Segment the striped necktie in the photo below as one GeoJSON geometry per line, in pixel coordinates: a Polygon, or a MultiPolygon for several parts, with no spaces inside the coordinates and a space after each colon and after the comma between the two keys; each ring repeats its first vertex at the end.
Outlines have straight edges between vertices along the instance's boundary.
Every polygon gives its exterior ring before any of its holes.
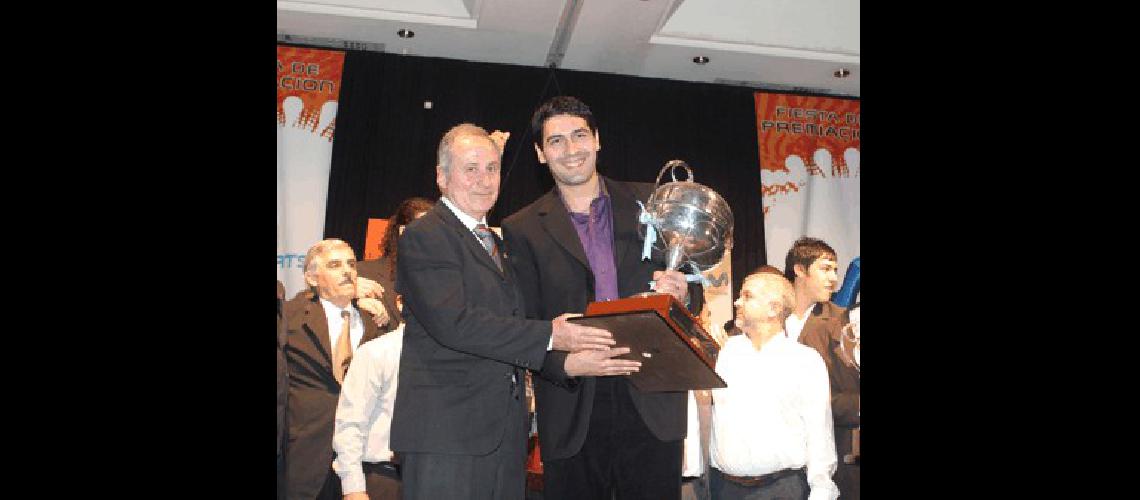
{"type": "Polygon", "coordinates": [[[492,257],[501,272],[502,270],[502,265],[501,260],[492,231],[487,228],[484,224],[477,224],[474,229],[485,249],[492,257]]]}

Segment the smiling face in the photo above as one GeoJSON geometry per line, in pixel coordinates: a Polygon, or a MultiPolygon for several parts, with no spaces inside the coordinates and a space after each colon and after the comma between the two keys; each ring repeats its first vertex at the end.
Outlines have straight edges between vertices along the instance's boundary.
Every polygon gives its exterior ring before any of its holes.
{"type": "Polygon", "coordinates": [[[543,124],[541,147],[535,146],[539,161],[549,166],[553,177],[559,186],[574,186],[588,183],[596,174],[596,155],[600,148],[600,139],[596,131],[592,131],[584,118],[566,114],[551,116],[543,124]]]}
{"type": "Polygon", "coordinates": [[[500,185],[500,152],[488,138],[471,135],[463,135],[456,138],[448,149],[450,160],[446,171],[443,166],[437,166],[437,183],[441,192],[459,209],[479,221],[490,211],[497,199],[500,185]]]}

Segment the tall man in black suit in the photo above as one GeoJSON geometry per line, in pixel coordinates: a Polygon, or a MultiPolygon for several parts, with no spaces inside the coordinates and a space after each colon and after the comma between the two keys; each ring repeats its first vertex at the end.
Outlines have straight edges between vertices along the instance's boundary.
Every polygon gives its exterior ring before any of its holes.
{"type": "MultiPolygon", "coordinates": [[[[548,164],[557,186],[550,192],[504,220],[503,231],[517,270],[526,302],[527,317],[547,319],[569,312],[582,313],[589,302],[621,298],[649,290],[649,280],[656,280],[656,291],[671,294],[694,311],[699,311],[704,295],[699,285],[689,285],[678,271],[664,272],[664,262],[640,260],[641,240],[637,233],[638,200],[646,201],[654,189],[652,184],[617,182],[596,174],[596,154],[600,147],[600,137],[591,110],[576,98],[559,96],[540,106],[530,122],[539,161],[548,164]]],[[[642,393],[620,376],[581,376],[580,363],[560,352],[550,352],[534,380],[539,437],[544,465],[544,500],[610,499],[615,490],[619,499],[640,498],[655,500],[680,499],[682,443],[687,429],[686,392],[642,393]]]]}
{"type": "Polygon", "coordinates": [[[372,314],[356,306],[357,289],[354,251],[343,240],[327,238],[309,249],[304,262],[305,280],[315,293],[299,293],[285,305],[286,341],[284,352],[287,364],[289,387],[287,406],[288,433],[285,459],[286,475],[286,495],[289,500],[341,500],[340,479],[332,469],[334,420],[342,379],[350,358],[342,353],[378,336],[379,332],[372,314]],[[347,314],[348,338],[339,350],[338,343],[345,334],[345,314],[347,314]],[[334,359],[343,360],[338,367],[334,367],[334,359]]]}
{"type": "Polygon", "coordinates": [[[600,366],[614,374],[635,372],[640,363],[611,359],[629,349],[608,349],[614,342],[608,331],[569,323],[562,316],[552,321],[525,320],[523,298],[502,242],[486,226],[486,215],[498,198],[501,149],[481,127],[463,123],[446,132],[438,148],[437,183],[444,197],[425,215],[409,224],[398,241],[397,289],[404,299],[406,322],[391,429],[391,448],[400,454],[404,499],[509,500],[524,498],[527,419],[523,369],[541,369],[549,348],[570,352],[569,359],[600,366]]]}

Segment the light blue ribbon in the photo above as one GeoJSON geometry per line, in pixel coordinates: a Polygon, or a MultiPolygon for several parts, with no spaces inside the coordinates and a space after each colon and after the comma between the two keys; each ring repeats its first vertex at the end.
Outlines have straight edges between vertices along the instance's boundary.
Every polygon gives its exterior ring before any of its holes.
{"type": "Polygon", "coordinates": [[[646,211],[644,206],[640,200],[637,200],[640,210],[638,222],[646,225],[646,235],[643,244],[641,260],[650,260],[651,254],[652,246],[656,240],[656,232],[653,224],[654,220],[653,216],[646,211]]]}
{"type": "MultiPolygon", "coordinates": [[[[651,260],[652,247],[656,240],[656,231],[654,225],[654,217],[646,211],[645,207],[640,200],[637,200],[640,210],[638,223],[646,225],[646,236],[644,240],[643,245],[641,260],[651,260]]],[[[708,287],[712,284],[706,277],[701,274],[685,274],[686,282],[700,282],[704,287],[708,287]]],[[[695,263],[690,261],[691,269],[700,269],[695,263]]],[[[649,285],[651,289],[655,287],[655,281],[650,281],[649,285]]]]}

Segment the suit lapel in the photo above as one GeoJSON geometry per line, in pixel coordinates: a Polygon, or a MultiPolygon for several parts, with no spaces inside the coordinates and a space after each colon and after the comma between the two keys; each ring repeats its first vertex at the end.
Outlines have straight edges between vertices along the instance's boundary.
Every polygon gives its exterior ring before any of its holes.
{"type": "Polygon", "coordinates": [[[815,328],[824,329],[828,335],[827,340],[832,352],[837,360],[852,369],[857,369],[848,349],[844,349],[844,340],[842,335],[843,309],[829,302],[817,304],[808,323],[815,328]],[[834,322],[839,322],[838,327],[828,328],[834,322]]]}
{"type": "Polygon", "coordinates": [[[308,304],[305,310],[305,316],[303,324],[307,334],[313,342],[318,348],[322,365],[328,369],[330,373],[332,368],[331,355],[331,342],[328,327],[328,323],[322,306],[319,301],[319,297],[314,295],[312,302],[308,304]]]}
{"type": "MultiPolygon", "coordinates": [[[[457,232],[467,248],[475,257],[477,261],[488,267],[491,270],[501,275],[503,273],[477,237],[459,219],[442,201],[438,201],[434,209],[438,215],[448,227],[457,232]]],[[[497,235],[495,235],[495,240],[501,255],[502,245],[497,235]]]]}
{"type": "Polygon", "coordinates": [[[542,200],[538,212],[541,217],[541,225],[550,236],[571,255],[580,262],[583,267],[589,270],[591,269],[578,234],[570,220],[570,216],[555,190],[559,189],[555,186],[542,200]]]}
{"type": "Polygon", "coordinates": [[[628,253],[636,246],[630,242],[642,241],[637,232],[639,209],[635,193],[627,189],[625,185],[611,181],[607,178],[601,176],[611,199],[614,239],[613,248],[614,252],[615,264],[619,269],[623,260],[629,257],[628,253]]]}

